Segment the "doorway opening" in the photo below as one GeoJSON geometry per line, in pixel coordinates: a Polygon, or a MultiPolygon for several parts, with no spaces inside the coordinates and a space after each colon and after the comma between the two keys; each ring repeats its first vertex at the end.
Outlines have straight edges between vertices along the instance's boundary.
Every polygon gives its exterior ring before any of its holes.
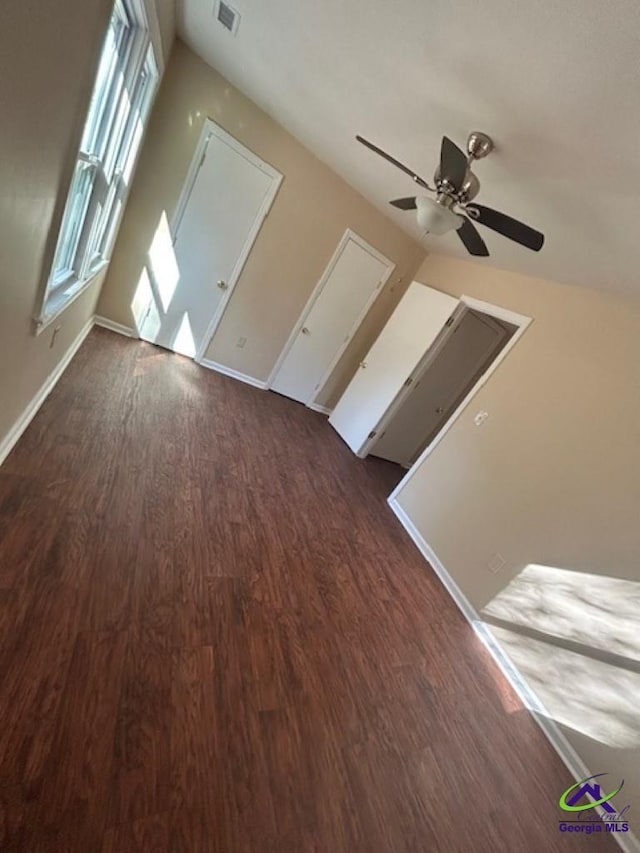
{"type": "Polygon", "coordinates": [[[369,449],[370,454],[409,468],[433,441],[516,333],[519,327],[513,323],[462,302],[453,316],[451,324],[446,327],[425,356],[405,394],[389,411],[378,428],[375,442],[369,449]]]}
{"type": "Polygon", "coordinates": [[[370,454],[382,456],[407,467],[415,461],[434,447],[472,397],[514,345],[531,322],[530,318],[466,296],[456,297],[414,280],[410,285],[360,365],[329,418],[329,423],[355,454],[362,458],[370,454]],[[412,430],[410,442],[400,428],[390,426],[405,403],[410,406],[403,424],[412,430]],[[439,361],[440,372],[426,375],[446,347],[446,352],[439,361]],[[468,340],[470,347],[460,347],[457,340],[468,340]],[[427,382],[432,386],[431,398],[426,394],[427,382]],[[456,376],[455,384],[449,377],[454,371],[456,376]],[[413,393],[418,387],[420,393],[414,398],[413,393]],[[384,437],[385,443],[377,446],[384,437]]]}
{"type": "MultiPolygon", "coordinates": [[[[422,461],[437,445],[462,412],[524,333],[532,321],[530,317],[464,295],[458,298],[415,281],[410,286],[366,356],[328,421],[354,453],[363,458],[371,454],[409,469],[390,497],[394,497],[405,484],[422,461]]],[[[487,418],[486,413],[478,413],[478,426],[487,418]]]]}

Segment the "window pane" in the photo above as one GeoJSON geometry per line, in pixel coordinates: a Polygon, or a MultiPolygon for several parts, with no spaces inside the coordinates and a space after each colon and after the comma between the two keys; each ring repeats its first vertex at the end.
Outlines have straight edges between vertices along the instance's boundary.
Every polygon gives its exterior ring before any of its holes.
{"type": "Polygon", "coordinates": [[[144,64],[139,73],[136,83],[131,92],[127,91],[126,101],[126,122],[122,129],[122,134],[115,161],[111,162],[111,145],[108,152],[107,177],[113,187],[104,206],[104,219],[99,231],[102,235],[98,250],[102,257],[107,257],[112,247],[123,204],[123,199],[129,185],[151,103],[157,77],[157,70],[151,46],[146,51],[144,64]]]}
{"type": "Polygon", "coordinates": [[[85,267],[82,271],[83,276],[87,276],[92,270],[100,259],[97,250],[97,245],[101,231],[101,225],[103,220],[104,206],[102,202],[98,200],[95,203],[93,214],[90,223],[90,229],[84,249],[83,254],[85,261],[85,267]]]}
{"type": "Polygon", "coordinates": [[[129,131],[129,135],[120,158],[122,175],[125,185],[129,184],[131,176],[150,106],[155,83],[157,76],[157,72],[151,48],[147,52],[144,65],[141,71],[139,79],[135,113],[129,131]]]}
{"type": "Polygon", "coordinates": [[[99,250],[101,255],[104,257],[109,253],[114,239],[117,226],[119,222],[123,203],[121,199],[117,198],[111,210],[111,214],[105,222],[103,238],[99,250]]]}
{"type": "Polygon", "coordinates": [[[83,161],[78,161],[73,178],[61,229],[56,257],[54,261],[54,285],[75,271],[75,259],[93,186],[95,174],[95,167],[83,161]]]}
{"type": "Polygon", "coordinates": [[[104,122],[106,112],[109,105],[111,90],[113,86],[114,74],[119,62],[119,48],[125,36],[125,22],[113,16],[110,23],[105,40],[86,124],[80,149],[86,153],[99,154],[99,138],[101,126],[104,122]]]}
{"type": "Polygon", "coordinates": [[[125,185],[129,184],[134,164],[142,137],[144,127],[141,117],[137,114],[132,130],[132,132],[127,151],[122,176],[125,185]]]}
{"type": "Polygon", "coordinates": [[[111,130],[109,142],[104,158],[104,169],[106,178],[109,183],[112,179],[117,156],[122,146],[123,136],[127,127],[127,123],[131,109],[131,104],[129,92],[124,86],[120,95],[118,107],[111,130]]]}

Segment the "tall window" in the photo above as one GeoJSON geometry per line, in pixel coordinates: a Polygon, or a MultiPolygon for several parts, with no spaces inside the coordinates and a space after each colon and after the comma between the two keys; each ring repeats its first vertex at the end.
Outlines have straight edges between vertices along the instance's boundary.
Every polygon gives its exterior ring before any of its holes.
{"type": "Polygon", "coordinates": [[[106,36],[85,126],[58,238],[53,264],[37,320],[42,326],[71,300],[108,260],[158,78],[158,72],[142,7],[138,7],[133,0],[116,0],[106,36]]]}

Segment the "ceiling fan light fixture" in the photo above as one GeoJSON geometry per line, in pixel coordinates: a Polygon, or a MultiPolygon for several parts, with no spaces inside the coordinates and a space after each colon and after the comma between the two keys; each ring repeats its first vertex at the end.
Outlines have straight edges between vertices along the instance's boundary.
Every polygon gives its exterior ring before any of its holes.
{"type": "Polygon", "coordinates": [[[460,228],[464,220],[460,215],[456,214],[448,208],[434,200],[427,197],[416,197],[417,217],[417,221],[421,228],[427,233],[438,235],[438,236],[460,228]]]}
{"type": "Polygon", "coordinates": [[[415,182],[429,191],[438,193],[435,201],[423,196],[393,199],[390,203],[396,208],[405,211],[416,211],[418,222],[425,234],[442,235],[454,230],[471,255],[487,258],[489,252],[472,220],[533,251],[539,251],[545,242],[543,233],[501,212],[475,202],[471,205],[466,204],[476,198],[480,187],[478,180],[469,168],[471,162],[486,157],[493,148],[493,141],[485,133],[475,132],[469,136],[467,155],[446,135],[442,140],[440,162],[435,174],[436,190],[432,188],[410,168],[361,136],[355,137],[359,142],[412,178],[415,182]],[[453,208],[458,204],[465,212],[465,216],[454,213],[453,208]]]}

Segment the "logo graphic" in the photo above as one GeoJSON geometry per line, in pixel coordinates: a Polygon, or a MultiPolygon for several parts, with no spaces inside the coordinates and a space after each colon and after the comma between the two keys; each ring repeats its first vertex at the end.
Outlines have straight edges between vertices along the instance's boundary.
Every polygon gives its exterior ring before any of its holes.
{"type": "Polygon", "coordinates": [[[607,775],[606,773],[600,773],[588,777],[570,786],[561,796],[558,802],[561,809],[569,813],[566,818],[559,822],[559,832],[580,832],[588,834],[599,832],[629,832],[629,824],[623,816],[628,811],[629,805],[618,812],[611,801],[623,789],[624,779],[612,793],[603,794],[600,783],[595,780],[607,775]],[[590,810],[596,810],[595,814],[590,810]]]}
{"type": "Polygon", "coordinates": [[[616,810],[608,801],[618,794],[621,790],[624,784],[624,779],[616,790],[609,794],[603,796],[599,784],[587,784],[592,780],[608,774],[600,773],[584,779],[567,789],[560,798],[559,804],[562,809],[569,812],[580,812],[595,808],[600,805],[610,814],[616,814],[616,810]],[[578,801],[585,795],[591,796],[594,801],[588,801],[584,804],[578,805],[578,801]],[[577,789],[576,793],[567,802],[567,796],[577,789]]]}

